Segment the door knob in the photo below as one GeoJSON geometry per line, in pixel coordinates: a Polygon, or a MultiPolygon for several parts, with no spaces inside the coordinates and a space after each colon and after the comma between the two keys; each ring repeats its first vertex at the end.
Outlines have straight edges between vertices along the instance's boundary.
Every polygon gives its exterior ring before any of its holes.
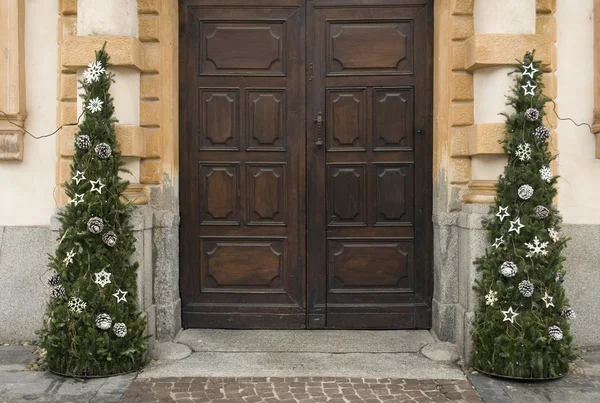
{"type": "Polygon", "coordinates": [[[313,120],[315,121],[317,125],[316,130],[317,134],[317,138],[315,142],[315,146],[321,147],[323,144],[322,133],[322,129],[324,121],[322,112],[320,111],[319,111],[316,118],[313,120]]]}

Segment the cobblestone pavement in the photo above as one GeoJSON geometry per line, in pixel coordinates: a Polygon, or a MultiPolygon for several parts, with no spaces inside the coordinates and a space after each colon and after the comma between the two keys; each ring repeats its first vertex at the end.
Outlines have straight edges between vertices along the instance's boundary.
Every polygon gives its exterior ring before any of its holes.
{"type": "Polygon", "coordinates": [[[217,403],[232,402],[243,403],[276,402],[297,403],[327,402],[336,403],[361,402],[482,402],[478,394],[473,388],[468,380],[424,380],[400,379],[331,378],[315,377],[307,378],[271,378],[155,378],[135,380],[120,402],[129,403],[175,402],[180,403],[213,402],[217,403]]]}

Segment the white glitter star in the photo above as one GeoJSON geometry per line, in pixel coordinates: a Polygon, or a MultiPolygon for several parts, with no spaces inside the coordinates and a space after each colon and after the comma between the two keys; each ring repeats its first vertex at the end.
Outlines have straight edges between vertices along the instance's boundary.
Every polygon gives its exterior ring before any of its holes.
{"type": "Polygon", "coordinates": [[[546,308],[549,308],[550,306],[554,307],[553,301],[553,297],[548,294],[546,290],[544,297],[543,296],[542,301],[546,304],[546,308]]]}
{"type": "Polygon", "coordinates": [[[518,218],[514,221],[510,221],[510,227],[509,232],[515,232],[518,234],[520,234],[520,229],[525,227],[521,224],[520,219],[521,218],[518,218]]]}
{"type": "Polygon", "coordinates": [[[117,303],[122,302],[127,302],[126,297],[126,295],[129,293],[126,291],[122,291],[120,288],[115,294],[111,294],[117,299],[117,303]]]}
{"type": "Polygon", "coordinates": [[[528,85],[521,86],[525,92],[525,95],[530,95],[535,96],[534,91],[537,87],[537,85],[533,84],[532,86],[532,81],[530,81],[526,84],[528,85]]]}
{"type": "Polygon", "coordinates": [[[95,277],[94,282],[102,287],[103,287],[107,284],[111,283],[110,279],[111,273],[107,272],[103,269],[101,271],[94,274],[95,277]]]}
{"type": "Polygon", "coordinates": [[[91,192],[95,192],[94,191],[100,194],[101,194],[102,188],[106,186],[103,183],[102,185],[101,179],[96,180],[98,181],[90,181],[90,182],[92,185],[91,192]]]}
{"type": "Polygon", "coordinates": [[[509,321],[512,323],[514,323],[514,319],[518,316],[518,313],[514,312],[512,307],[508,307],[510,308],[506,311],[500,311],[504,314],[504,318],[503,321],[509,321]],[[509,318],[508,316],[510,313],[511,317],[509,318]]]}
{"type": "Polygon", "coordinates": [[[527,75],[528,76],[532,79],[534,78],[534,74],[539,71],[539,70],[534,67],[533,63],[532,63],[528,66],[527,66],[523,64],[525,71],[524,69],[523,75],[527,75]]]}
{"type": "Polygon", "coordinates": [[[508,210],[508,206],[506,207],[499,206],[499,210],[497,214],[496,212],[496,216],[499,217],[501,223],[502,221],[503,223],[503,219],[510,216],[510,215],[507,210],[508,210]]]}
{"type": "Polygon", "coordinates": [[[78,184],[83,180],[85,180],[84,172],[76,171],[76,173],[72,179],[73,180],[78,184]]]}
{"type": "Polygon", "coordinates": [[[76,253],[75,253],[72,248],[71,251],[67,252],[67,256],[64,258],[63,263],[64,263],[68,266],[71,263],[73,263],[73,257],[75,257],[76,253]]]}
{"type": "Polygon", "coordinates": [[[503,236],[500,237],[495,239],[495,241],[492,246],[496,248],[499,248],[504,242],[503,236]]]}
{"type": "Polygon", "coordinates": [[[78,205],[78,204],[83,202],[83,199],[84,195],[82,194],[76,194],[74,199],[70,200],[72,201],[70,202],[76,206],[78,205]]]}

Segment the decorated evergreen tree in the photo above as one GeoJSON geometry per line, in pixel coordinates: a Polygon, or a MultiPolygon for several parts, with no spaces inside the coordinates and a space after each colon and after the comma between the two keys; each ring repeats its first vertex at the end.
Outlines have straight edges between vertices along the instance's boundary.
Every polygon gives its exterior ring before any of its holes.
{"type": "Polygon", "coordinates": [[[543,125],[544,105],[550,100],[542,94],[543,85],[540,63],[534,60],[533,53],[528,52],[516,72],[517,76],[507,103],[515,110],[511,115],[506,114],[506,135],[503,146],[508,162],[496,185],[497,195],[489,217],[483,221],[492,247],[476,263],[482,275],[474,287],[479,296],[480,308],[477,314],[472,334],[474,346],[473,367],[483,372],[501,376],[523,378],[553,378],[565,375],[575,356],[568,320],[575,318],[575,313],[569,306],[563,286],[564,273],[562,252],[568,240],[560,235],[561,218],[552,203],[557,193],[556,186],[557,177],[552,174],[550,163],[554,158],[548,150],[549,129],[543,125]]]}
{"type": "Polygon", "coordinates": [[[118,176],[123,167],[116,139],[113,99],[109,93],[114,74],[107,70],[109,57],[103,48],[96,52],[96,59],[84,73],[82,98],[85,115],[75,139],[76,152],[71,167],[72,180],[66,184],[66,193],[72,201],[58,214],[62,225],[59,235],[60,243],[49,264],[54,273],[48,282],[51,288],[51,298],[47,307],[47,322],[40,332],[41,346],[45,349],[48,368],[57,373],[76,376],[99,376],[129,372],[141,368],[146,360],[147,339],[144,335],[146,322],[138,310],[136,299],[136,272],[138,265],[130,260],[135,249],[132,229],[128,222],[131,206],[120,199],[128,184],[118,176]]]}

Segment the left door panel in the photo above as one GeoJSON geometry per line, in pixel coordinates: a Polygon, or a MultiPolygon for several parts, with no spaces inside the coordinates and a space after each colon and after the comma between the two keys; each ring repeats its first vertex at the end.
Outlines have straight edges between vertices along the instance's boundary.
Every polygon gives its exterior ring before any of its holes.
{"type": "Polygon", "coordinates": [[[305,214],[305,134],[303,110],[305,105],[304,38],[304,0],[241,1],[219,0],[188,0],[180,2],[180,173],[181,238],[180,279],[184,327],[249,328],[305,328],[305,231],[303,218],[305,214]]]}

